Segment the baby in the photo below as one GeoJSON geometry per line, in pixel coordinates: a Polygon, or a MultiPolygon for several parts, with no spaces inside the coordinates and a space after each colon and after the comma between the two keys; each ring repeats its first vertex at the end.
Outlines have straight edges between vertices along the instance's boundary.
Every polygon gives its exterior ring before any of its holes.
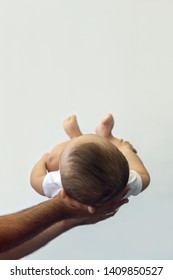
{"type": "Polygon", "coordinates": [[[96,128],[96,134],[90,134],[82,135],[75,116],[70,117],[64,121],[64,130],[72,140],[70,140],[56,146],[49,154],[45,154],[35,165],[31,173],[31,185],[37,192],[50,198],[56,196],[61,190],[74,199],[82,203],[93,206],[98,206],[103,204],[118,194],[128,185],[131,188],[126,197],[138,194],[148,186],[150,180],[149,175],[142,162],[138,156],[136,151],[130,143],[116,138],[112,136],[111,132],[114,125],[114,121],[113,117],[110,113],[96,128]]]}

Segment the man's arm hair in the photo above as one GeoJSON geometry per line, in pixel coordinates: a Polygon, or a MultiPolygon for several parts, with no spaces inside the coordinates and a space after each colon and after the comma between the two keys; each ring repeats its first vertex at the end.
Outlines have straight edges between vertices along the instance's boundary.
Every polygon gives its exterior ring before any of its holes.
{"type": "Polygon", "coordinates": [[[15,247],[4,252],[0,253],[0,260],[13,260],[20,259],[34,252],[42,247],[52,240],[60,235],[66,231],[78,225],[77,220],[71,219],[67,219],[56,223],[42,232],[35,236],[31,239],[15,247]]]}
{"type": "Polygon", "coordinates": [[[61,191],[56,197],[31,208],[25,210],[17,213],[0,217],[0,259],[16,259],[24,257],[24,256],[33,252],[41,247],[57,236],[71,228],[79,225],[95,223],[110,217],[116,213],[116,210],[124,204],[128,202],[128,199],[123,199],[129,190],[126,187],[122,192],[106,204],[96,208],[86,205],[84,205],[72,199],[67,195],[61,191]]]}
{"type": "MultiPolygon", "coordinates": [[[[62,214],[62,220],[54,224],[48,228],[41,232],[36,235],[27,241],[23,242],[24,243],[20,242],[20,245],[12,246],[13,248],[0,253],[0,260],[10,260],[19,259],[30,254],[45,245],[56,237],[68,230],[80,225],[94,224],[98,222],[106,219],[113,216],[116,212],[116,210],[124,204],[128,202],[128,199],[123,199],[129,190],[126,187],[120,194],[115,197],[105,205],[95,209],[95,213],[89,211],[88,206],[79,203],[71,199],[68,196],[64,199],[68,199],[67,200],[65,205],[69,205],[69,207],[61,207],[64,214],[62,214]]],[[[46,207],[49,205],[45,205],[46,207]]]]}
{"type": "Polygon", "coordinates": [[[22,211],[12,214],[5,215],[0,217],[0,252],[3,252],[17,246],[26,241],[29,240],[43,231],[55,223],[64,219],[68,218],[67,212],[61,200],[60,201],[56,198],[54,198],[22,211]]]}

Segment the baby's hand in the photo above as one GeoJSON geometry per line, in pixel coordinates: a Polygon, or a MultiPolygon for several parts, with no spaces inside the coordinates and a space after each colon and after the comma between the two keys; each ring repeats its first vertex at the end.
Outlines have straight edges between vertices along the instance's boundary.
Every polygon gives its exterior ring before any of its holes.
{"type": "MultiPolygon", "coordinates": [[[[119,139],[115,138],[116,140],[116,144],[115,144],[119,150],[123,152],[125,150],[129,149],[133,151],[135,153],[137,153],[137,150],[133,147],[131,143],[127,141],[122,140],[124,139],[119,139]]],[[[112,141],[114,141],[113,139],[111,142],[113,143],[112,141]]]]}

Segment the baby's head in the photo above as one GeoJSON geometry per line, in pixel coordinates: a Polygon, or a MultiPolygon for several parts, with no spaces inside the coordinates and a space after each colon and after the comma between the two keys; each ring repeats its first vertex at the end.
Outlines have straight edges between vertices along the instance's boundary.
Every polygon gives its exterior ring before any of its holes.
{"type": "Polygon", "coordinates": [[[64,149],[61,155],[60,162],[60,169],[62,184],[64,189],[68,195],[82,203],[94,206],[103,204],[116,195],[126,186],[129,176],[129,168],[127,160],[124,156],[111,142],[104,138],[94,135],[83,135],[71,140],[64,149]]]}

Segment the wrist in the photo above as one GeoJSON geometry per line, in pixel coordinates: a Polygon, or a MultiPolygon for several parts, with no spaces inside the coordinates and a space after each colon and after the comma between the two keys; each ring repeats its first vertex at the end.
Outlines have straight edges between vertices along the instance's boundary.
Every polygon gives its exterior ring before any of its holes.
{"type": "Polygon", "coordinates": [[[68,230],[80,225],[81,225],[80,219],[67,219],[62,221],[63,227],[65,230],[68,230]]]}

